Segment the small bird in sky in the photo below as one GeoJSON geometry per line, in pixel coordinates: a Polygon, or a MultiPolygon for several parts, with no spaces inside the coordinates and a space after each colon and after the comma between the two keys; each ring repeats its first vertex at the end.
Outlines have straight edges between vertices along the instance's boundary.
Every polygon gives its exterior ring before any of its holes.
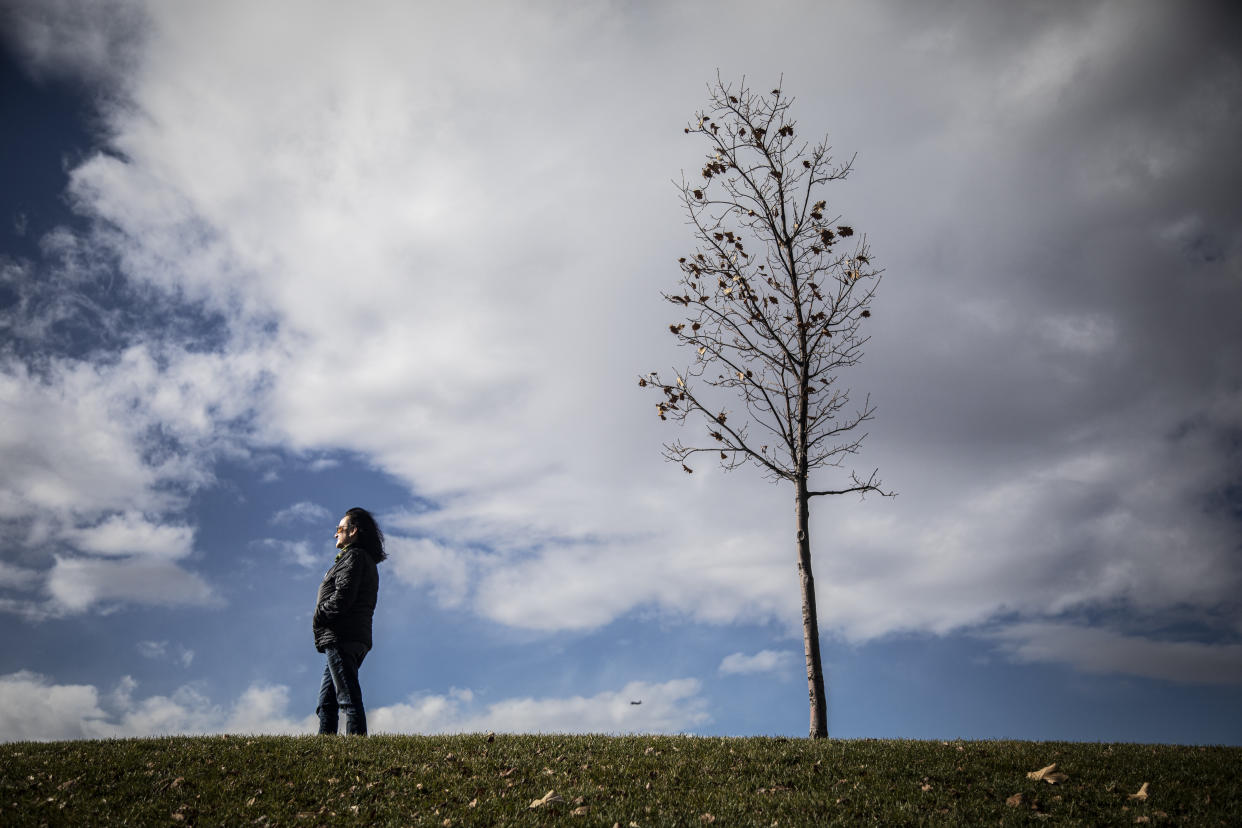
{"type": "Polygon", "coordinates": [[[639,705],[643,704],[641,700],[631,700],[630,703],[632,705],[639,705]]]}

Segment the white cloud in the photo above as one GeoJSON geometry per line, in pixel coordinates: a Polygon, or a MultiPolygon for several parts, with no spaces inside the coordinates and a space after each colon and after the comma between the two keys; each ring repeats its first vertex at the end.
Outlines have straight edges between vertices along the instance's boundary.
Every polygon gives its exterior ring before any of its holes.
{"type": "Polygon", "coordinates": [[[631,682],[618,691],[607,691],[588,697],[506,699],[489,704],[481,711],[471,710],[473,695],[423,696],[413,698],[407,703],[389,706],[368,713],[368,727],[376,732],[413,733],[479,732],[552,733],[675,733],[689,731],[710,721],[706,700],[700,696],[701,686],[697,679],[677,679],[661,683],[631,682]]]}
{"type": "Polygon", "coordinates": [[[330,562],[331,558],[325,558],[322,554],[316,555],[309,542],[304,540],[296,541],[266,538],[251,542],[250,547],[268,552],[273,552],[282,558],[298,566],[308,569],[314,569],[325,568],[325,562],[330,562]]]}
{"type": "Polygon", "coordinates": [[[42,576],[38,571],[13,565],[0,561],[0,587],[6,587],[20,589],[28,589],[38,583],[42,576]]]}
{"type": "Polygon", "coordinates": [[[92,685],[51,685],[46,679],[33,673],[23,671],[0,677],[0,741],[81,739],[95,737],[106,715],[99,705],[98,691],[92,685]]]}
{"type": "Polygon", "coordinates": [[[290,734],[316,732],[317,723],[313,714],[296,719],[288,715],[289,692],[286,687],[260,684],[252,685],[227,709],[214,703],[192,684],[184,685],[170,694],[135,698],[138,682],[125,675],[112,692],[103,695],[92,685],[57,685],[46,677],[25,671],[0,677],[0,741],[123,738],[179,734],[242,733],[290,734]]]}
{"type": "Polygon", "coordinates": [[[46,585],[54,610],[66,613],[79,613],[98,606],[105,609],[121,604],[134,604],[173,607],[221,605],[221,600],[211,586],[200,576],[167,561],[145,559],[125,560],[99,560],[58,557],[48,575],[46,585]]]}
{"type": "Polygon", "coordinates": [[[137,643],[136,648],[142,657],[154,660],[170,660],[186,668],[192,664],[195,655],[194,651],[179,644],[172,648],[168,641],[154,641],[146,640],[137,643]]]}
{"type": "Polygon", "coordinates": [[[140,514],[130,512],[112,516],[95,526],[65,531],[64,537],[79,550],[100,555],[119,556],[140,555],[171,560],[183,558],[190,554],[193,547],[194,529],[188,526],[161,525],[150,522],[140,514]]]}
{"type": "Polygon", "coordinates": [[[1007,626],[993,635],[1016,660],[1025,663],[1060,663],[1088,673],[1129,675],[1182,683],[1242,685],[1242,644],[1212,644],[1196,641],[1162,640],[1120,633],[1112,630],[1079,626],[1066,623],[1028,622],[1007,626]]]}
{"type": "Polygon", "coordinates": [[[794,673],[798,660],[798,654],[788,651],[763,650],[751,655],[739,652],[728,655],[721,661],[718,670],[721,675],[750,674],[770,672],[786,678],[794,673]]]}
{"type": "MultiPolygon", "coordinates": [[[[317,732],[318,723],[313,713],[299,718],[289,714],[290,694],[286,686],[257,683],[247,688],[229,708],[219,706],[190,683],[169,694],[135,698],[138,683],[126,675],[104,699],[92,685],[57,685],[47,678],[27,671],[0,677],[0,741],[143,737],[157,735],[221,733],[300,734],[317,732]]],[[[711,721],[697,679],[679,679],[661,683],[631,682],[618,691],[586,697],[503,699],[476,711],[475,696],[470,690],[454,690],[443,696],[417,696],[408,702],[367,710],[369,731],[376,733],[527,732],[681,733],[711,721]]]]}
{"type": "Polygon", "coordinates": [[[930,456],[923,470],[914,471],[900,498],[917,497],[918,503],[886,515],[882,504],[848,509],[838,517],[830,546],[817,559],[815,574],[821,621],[859,640],[898,630],[930,630],[941,633],[982,623],[1001,612],[1039,615],[1123,601],[1139,614],[1156,615],[1186,606],[1228,607],[1242,585],[1242,572],[1233,560],[1234,528],[1228,515],[1196,504],[1227,474],[1228,452],[1222,454],[1211,426],[1186,431],[1179,439],[1141,438],[1152,427],[1118,422],[1085,425],[1073,437],[1007,464],[1000,478],[969,479],[975,466],[959,471],[949,458],[930,456]]]}
{"type": "Polygon", "coordinates": [[[400,580],[417,587],[430,587],[434,596],[441,606],[452,607],[461,605],[468,592],[468,581],[470,570],[469,559],[475,557],[449,548],[430,539],[412,539],[388,533],[385,544],[393,574],[400,580]]]}
{"type": "Polygon", "coordinates": [[[211,460],[235,446],[234,424],[244,419],[248,407],[243,390],[262,374],[257,354],[238,355],[193,353],[159,346],[137,345],[101,363],[61,359],[46,361],[38,373],[8,356],[0,360],[0,405],[5,409],[6,427],[0,434],[0,518],[23,526],[28,546],[41,551],[38,584],[25,578],[27,588],[43,587],[55,605],[37,610],[34,595],[12,606],[32,615],[83,612],[108,601],[169,606],[180,600],[195,606],[212,601],[212,589],[179,563],[193,552],[195,531],[181,514],[192,491],[214,482],[211,460]],[[109,557],[108,562],[69,555],[70,550],[109,557]]]}
{"type": "Polygon", "coordinates": [[[168,645],[167,641],[141,641],[136,645],[140,655],[146,658],[155,659],[159,659],[164,657],[166,653],[168,645]]]}
{"type": "Polygon", "coordinates": [[[7,460],[0,481],[0,514],[7,518],[50,512],[69,516],[131,510],[156,511],[172,506],[169,496],[160,491],[160,483],[180,477],[181,470],[166,466],[150,466],[142,462],[143,434],[151,420],[131,416],[130,401],[143,398],[150,389],[132,381],[136,375],[153,369],[149,354],[137,349],[115,366],[94,366],[84,363],[54,363],[47,378],[34,376],[22,365],[9,361],[0,366],[0,400],[10,424],[0,435],[0,449],[7,460]]]}
{"type": "Polygon", "coordinates": [[[313,714],[296,720],[287,713],[290,697],[289,689],[281,685],[252,685],[238,699],[224,724],[224,731],[232,733],[296,734],[317,731],[318,723],[313,714]]]}
{"type": "Polygon", "coordinates": [[[132,65],[134,49],[144,21],[139,6],[127,0],[104,0],[100,2],[82,3],[71,0],[46,0],[38,3],[10,4],[0,15],[0,34],[10,41],[9,46],[23,55],[29,68],[38,75],[110,77],[120,81],[123,71],[132,65]]]}
{"type": "Polygon", "coordinates": [[[271,518],[271,522],[278,525],[298,523],[319,523],[331,520],[332,513],[324,506],[307,501],[300,501],[275,513],[271,518]]]}

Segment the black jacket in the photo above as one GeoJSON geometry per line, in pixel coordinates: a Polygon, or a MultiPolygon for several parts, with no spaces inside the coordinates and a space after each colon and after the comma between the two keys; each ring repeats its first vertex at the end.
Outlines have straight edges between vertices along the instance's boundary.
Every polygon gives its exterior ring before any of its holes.
{"type": "Polygon", "coordinates": [[[321,652],[328,646],[363,645],[367,651],[372,647],[372,619],[378,596],[378,568],[372,556],[360,547],[351,546],[342,551],[320,585],[313,620],[313,629],[316,649],[321,652]]]}

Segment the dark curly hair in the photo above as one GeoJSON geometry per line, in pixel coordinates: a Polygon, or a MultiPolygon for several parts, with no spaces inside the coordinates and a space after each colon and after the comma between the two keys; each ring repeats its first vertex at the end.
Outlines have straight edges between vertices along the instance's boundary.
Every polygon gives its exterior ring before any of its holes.
{"type": "Polygon", "coordinates": [[[351,525],[357,528],[359,533],[357,545],[365,549],[376,563],[383,561],[387,558],[384,535],[374,518],[369,511],[360,507],[352,507],[346,513],[351,525]]]}

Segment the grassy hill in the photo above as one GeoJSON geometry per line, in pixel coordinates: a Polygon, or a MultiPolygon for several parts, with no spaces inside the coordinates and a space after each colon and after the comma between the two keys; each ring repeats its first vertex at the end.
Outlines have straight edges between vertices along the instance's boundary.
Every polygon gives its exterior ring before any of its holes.
{"type": "Polygon", "coordinates": [[[1236,825],[1242,813],[1242,748],[1015,742],[812,741],[777,738],[744,738],[460,735],[351,738],[223,736],[0,745],[0,825],[479,825],[686,826],[967,823],[1163,824],[1236,825]],[[1066,778],[1053,784],[1027,776],[1055,762],[1066,778]]]}

